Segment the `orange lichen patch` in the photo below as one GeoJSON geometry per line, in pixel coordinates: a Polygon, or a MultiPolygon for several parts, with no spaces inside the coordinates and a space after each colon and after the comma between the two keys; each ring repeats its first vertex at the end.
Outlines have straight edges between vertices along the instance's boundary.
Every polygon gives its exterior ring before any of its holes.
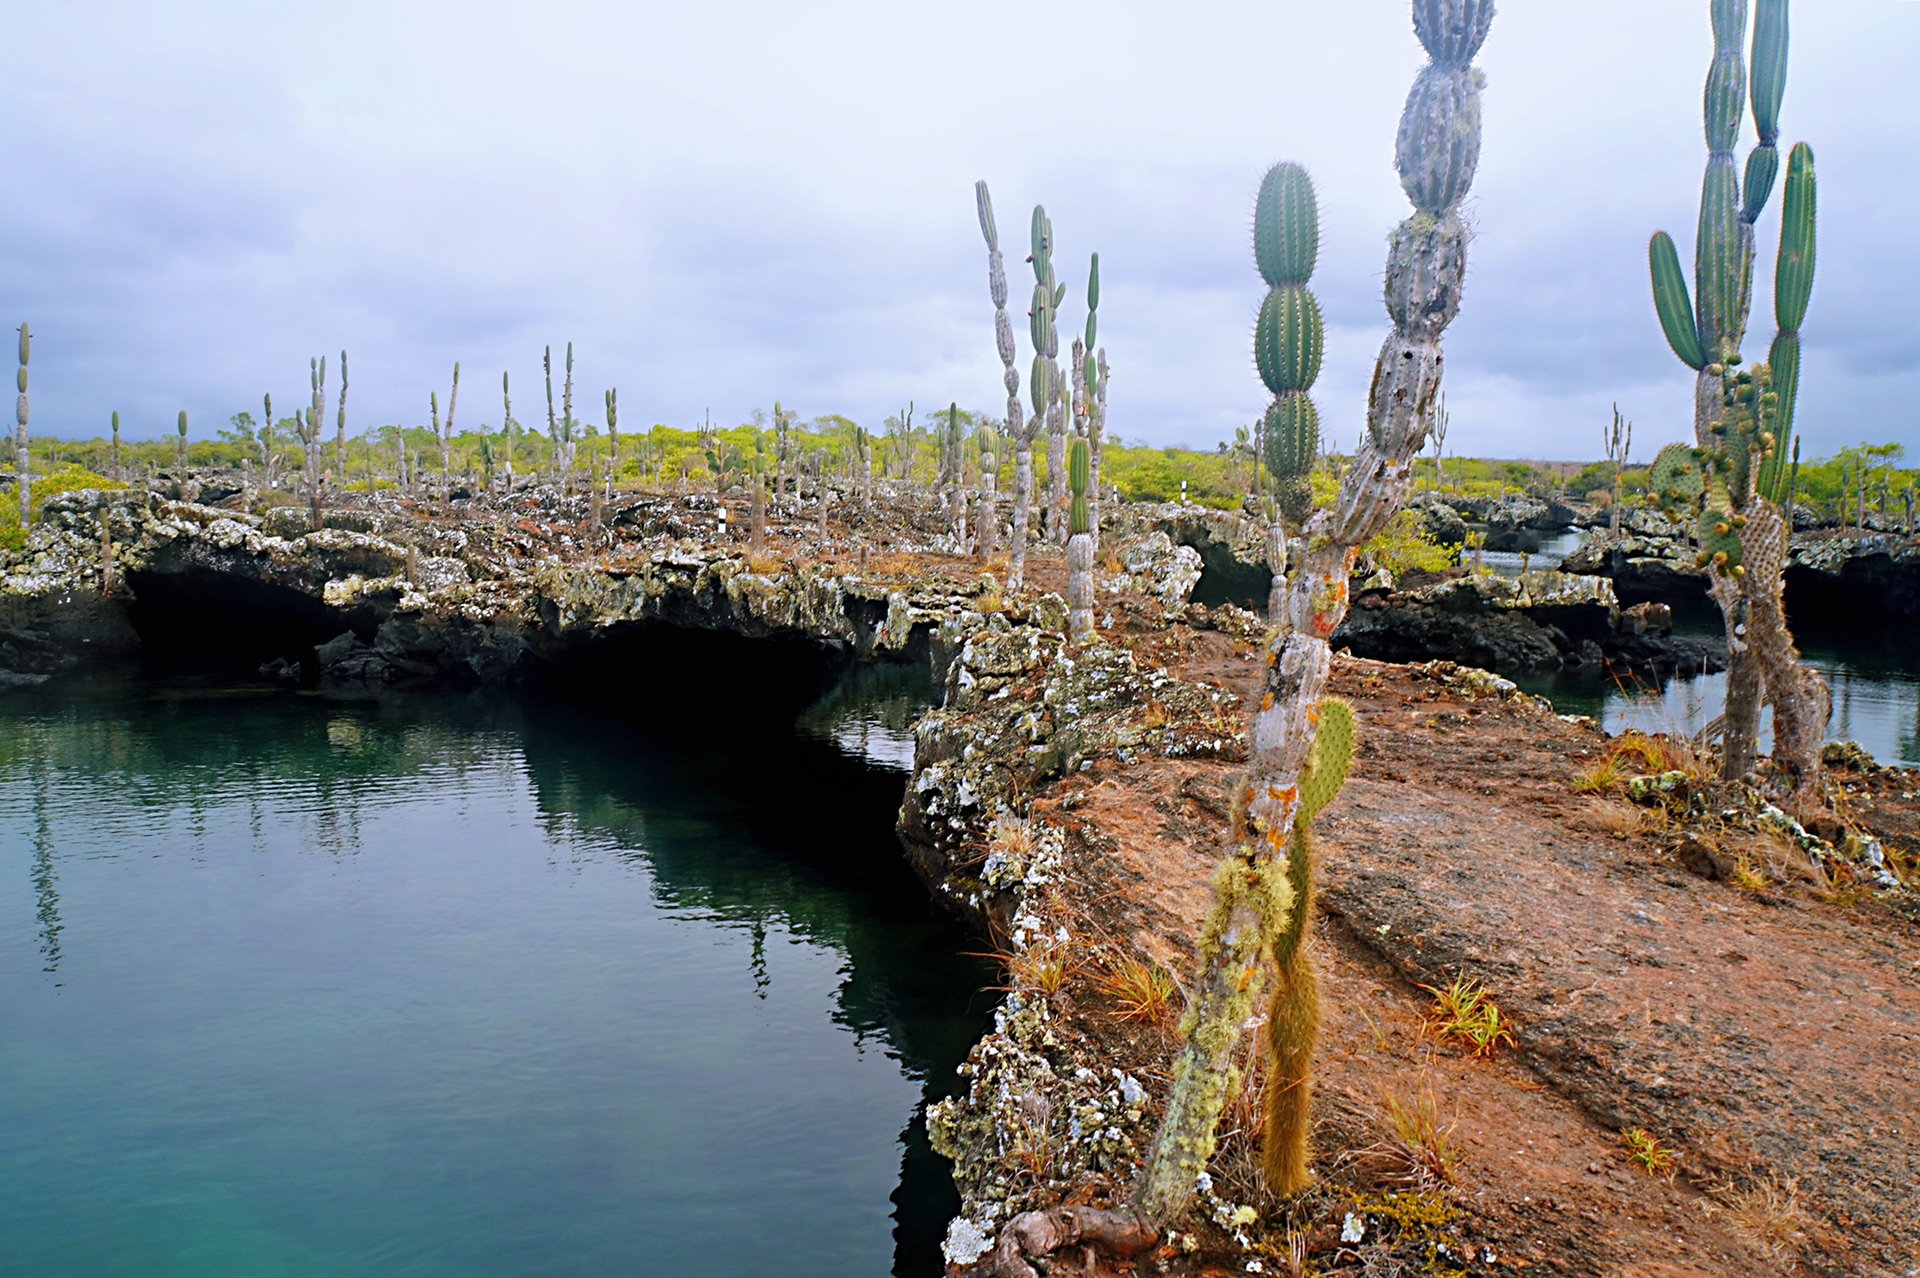
{"type": "Polygon", "coordinates": [[[1261,706],[1262,712],[1269,711],[1274,707],[1275,699],[1273,692],[1267,692],[1263,697],[1261,706]]]}

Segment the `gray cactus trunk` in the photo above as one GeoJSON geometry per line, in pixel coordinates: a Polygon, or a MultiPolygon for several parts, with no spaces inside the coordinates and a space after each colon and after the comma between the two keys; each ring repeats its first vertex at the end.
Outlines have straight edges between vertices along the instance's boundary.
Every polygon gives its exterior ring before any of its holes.
{"type": "Polygon", "coordinates": [[[1065,409],[1057,402],[1047,412],[1048,446],[1047,456],[1049,469],[1046,516],[1046,529],[1048,537],[1058,544],[1064,545],[1068,538],[1067,523],[1066,447],[1065,409]]]}
{"type": "Polygon", "coordinates": [[[1030,515],[1033,497],[1033,441],[1029,433],[1022,431],[1016,447],[1014,496],[1013,500],[1009,571],[1007,588],[1010,593],[1024,588],[1024,564],[1029,537],[1030,515]]]}
{"type": "Polygon", "coordinates": [[[1092,577],[1094,557],[1094,541],[1091,533],[1079,533],[1070,537],[1066,546],[1068,623],[1068,635],[1071,642],[1082,642],[1091,638],[1094,630],[1094,599],[1092,577]]]}

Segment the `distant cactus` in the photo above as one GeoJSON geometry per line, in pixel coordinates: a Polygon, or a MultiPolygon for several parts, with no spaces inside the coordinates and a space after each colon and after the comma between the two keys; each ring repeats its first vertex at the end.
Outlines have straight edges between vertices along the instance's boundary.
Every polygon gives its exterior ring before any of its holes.
{"type": "Polygon", "coordinates": [[[310,528],[316,531],[322,527],[321,487],[322,471],[321,445],[325,399],[325,357],[310,360],[310,401],[302,420],[301,437],[304,451],[303,460],[309,496],[310,528]]]}
{"type": "Polygon", "coordinates": [[[122,461],[120,416],[117,410],[111,413],[112,443],[111,457],[113,473],[112,477],[117,481],[124,481],[124,470],[122,461]]]}
{"type": "Polygon", "coordinates": [[[31,520],[31,479],[29,449],[29,422],[28,369],[30,358],[31,335],[29,325],[24,322],[19,327],[15,446],[15,461],[21,526],[26,528],[31,520]]]}
{"type": "Polygon", "coordinates": [[[999,463],[999,435],[990,423],[981,427],[978,438],[980,469],[975,541],[977,557],[983,565],[991,560],[996,550],[997,530],[997,475],[999,463]]]}
{"type": "Polygon", "coordinates": [[[1094,547],[1088,497],[1090,478],[1090,445],[1086,438],[1076,437],[1072,442],[1067,470],[1071,497],[1068,522],[1069,538],[1066,549],[1067,569],[1068,636],[1071,642],[1082,642],[1092,637],[1094,627],[1092,574],[1094,547]]]}
{"type": "Polygon", "coordinates": [[[617,483],[619,467],[619,436],[617,424],[617,389],[608,389],[604,396],[606,421],[609,434],[609,458],[607,484],[607,494],[610,498],[617,483]]]}
{"type": "Polygon", "coordinates": [[[343,489],[348,482],[346,414],[345,409],[348,387],[348,375],[347,352],[343,349],[340,353],[340,387],[336,420],[336,467],[343,489]]]}
{"type": "Polygon", "coordinates": [[[1046,534],[1062,545],[1066,540],[1066,422],[1064,404],[1067,391],[1059,366],[1058,309],[1066,288],[1056,280],[1052,261],[1053,229],[1043,207],[1036,204],[1030,224],[1030,259],[1036,276],[1029,316],[1030,332],[1035,350],[1030,388],[1036,419],[1044,422],[1048,435],[1048,482],[1046,534]]]}
{"type": "MultiPolygon", "coordinates": [[[[1322,698],[1331,656],[1328,639],[1347,613],[1351,552],[1384,529],[1402,505],[1411,483],[1412,459],[1424,448],[1442,375],[1441,335],[1459,310],[1468,238],[1457,207],[1470,186],[1479,153],[1481,75],[1472,65],[1494,14],[1491,0],[1416,0],[1414,27],[1430,57],[1407,101],[1396,143],[1396,165],[1416,212],[1391,235],[1384,298],[1394,329],[1381,350],[1368,400],[1367,427],[1333,508],[1313,513],[1302,530],[1303,553],[1269,638],[1263,695],[1255,700],[1249,737],[1249,769],[1234,809],[1229,848],[1215,879],[1215,900],[1199,940],[1199,969],[1188,986],[1189,1003],[1164,1117],[1133,1194],[1133,1215],[1154,1227],[1183,1211],[1214,1148],[1217,1125],[1264,951],[1295,913],[1289,851],[1302,808],[1301,782],[1320,729],[1322,698]]],[[[1313,312],[1293,289],[1302,264],[1298,253],[1279,279],[1259,355],[1260,372],[1276,392],[1305,388],[1316,369],[1313,312]]],[[[1275,239],[1275,250],[1304,247],[1300,240],[1275,239]]]]}
{"type": "Polygon", "coordinates": [[[976,205],[981,230],[988,247],[990,295],[994,303],[996,346],[1003,364],[1003,381],[1007,394],[1007,432],[1015,454],[1015,476],[1009,570],[1006,585],[1009,592],[1019,591],[1024,583],[1024,565],[1033,492],[1032,446],[1045,417],[1036,392],[1036,410],[1030,422],[1023,415],[1015,338],[1006,310],[1008,288],[988,186],[984,180],[976,183],[976,205]]]}
{"type": "Polygon", "coordinates": [[[1758,0],[1752,28],[1752,82],[1741,47],[1749,26],[1747,0],[1709,0],[1715,50],[1703,103],[1709,155],[1697,230],[1694,289],[1690,295],[1673,238],[1662,230],[1651,237],[1649,259],[1657,319],[1674,353],[1697,373],[1694,402],[1696,459],[1703,469],[1702,491],[1695,501],[1699,540],[1728,638],[1730,656],[1721,772],[1728,779],[1745,778],[1755,765],[1762,698],[1776,708],[1775,758],[1804,784],[1816,775],[1831,695],[1817,674],[1802,667],[1787,627],[1780,582],[1789,530],[1781,514],[1800,371],[1800,338],[1814,272],[1815,186],[1812,150],[1800,143],[1789,156],[1774,300],[1779,330],[1766,365],[1741,372],[1741,347],[1751,310],[1756,221],[1770,200],[1780,168],[1777,145],[1788,55],[1788,0],[1758,0]],[[1747,159],[1743,183],[1734,154],[1745,112],[1743,99],[1749,97],[1758,143],[1747,159]]]}
{"type": "Polygon", "coordinates": [[[1631,447],[1632,423],[1623,418],[1616,403],[1613,407],[1612,423],[1603,433],[1603,442],[1607,459],[1613,467],[1614,477],[1610,510],[1610,532],[1615,536],[1619,535],[1621,524],[1622,481],[1631,447]]]}
{"type": "Polygon", "coordinates": [[[183,478],[185,474],[187,465],[187,449],[189,425],[187,411],[181,410],[178,415],[177,424],[177,458],[178,468],[183,478]]]}
{"type": "Polygon", "coordinates": [[[504,471],[505,488],[508,495],[512,493],[514,476],[513,467],[515,448],[515,436],[518,425],[512,414],[511,405],[509,372],[503,370],[502,379],[503,405],[503,431],[505,438],[504,471]]]}

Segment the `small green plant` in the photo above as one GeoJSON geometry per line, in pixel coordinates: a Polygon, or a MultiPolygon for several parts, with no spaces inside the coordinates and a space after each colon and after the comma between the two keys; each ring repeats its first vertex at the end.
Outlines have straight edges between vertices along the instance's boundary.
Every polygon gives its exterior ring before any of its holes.
{"type": "MultiPolygon", "coordinates": [[[[128,485],[79,467],[69,467],[35,478],[31,494],[31,510],[35,520],[42,516],[48,500],[63,493],[91,490],[124,490],[128,485]]],[[[10,503],[0,504],[0,547],[17,552],[26,546],[26,528],[22,526],[18,510],[10,503]]]]}
{"type": "Polygon", "coordinates": [[[1628,1157],[1650,1175],[1672,1177],[1676,1169],[1676,1154],[1644,1129],[1634,1128],[1622,1132],[1622,1140],[1628,1151],[1628,1157]]]}
{"type": "Polygon", "coordinates": [[[1476,1056],[1490,1056],[1500,1046],[1513,1046],[1512,1024],[1476,979],[1460,975],[1445,987],[1419,986],[1435,996],[1434,1005],[1427,1014],[1425,1029],[1442,1039],[1456,1040],[1468,1045],[1476,1056]]]}
{"type": "Polygon", "coordinates": [[[1427,532],[1420,512],[1410,509],[1401,509],[1386,530],[1362,547],[1360,552],[1378,569],[1383,569],[1399,576],[1410,572],[1441,573],[1452,567],[1455,561],[1455,552],[1438,542],[1427,532]]]}

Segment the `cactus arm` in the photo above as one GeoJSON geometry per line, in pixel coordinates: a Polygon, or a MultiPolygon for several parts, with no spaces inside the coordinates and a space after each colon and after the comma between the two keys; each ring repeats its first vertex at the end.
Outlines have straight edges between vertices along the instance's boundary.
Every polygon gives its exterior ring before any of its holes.
{"type": "Polygon", "coordinates": [[[1652,236],[1649,246],[1649,261],[1656,312],[1663,331],[1676,356],[1689,367],[1697,371],[1702,370],[1708,362],[1702,349],[1691,300],[1674,241],[1667,232],[1661,231],[1652,236]]]}
{"type": "Polygon", "coordinates": [[[1071,499],[1069,514],[1069,537],[1066,549],[1068,573],[1067,599],[1069,614],[1068,634],[1070,642],[1085,642],[1093,636],[1093,601],[1092,570],[1094,551],[1088,496],[1091,470],[1089,442],[1085,437],[1076,437],[1072,442],[1067,468],[1071,499]]]}
{"type": "Polygon", "coordinates": [[[31,523],[31,483],[29,441],[29,400],[28,395],[31,334],[29,325],[24,322],[19,327],[16,413],[15,458],[21,527],[25,528],[31,523]]]}

